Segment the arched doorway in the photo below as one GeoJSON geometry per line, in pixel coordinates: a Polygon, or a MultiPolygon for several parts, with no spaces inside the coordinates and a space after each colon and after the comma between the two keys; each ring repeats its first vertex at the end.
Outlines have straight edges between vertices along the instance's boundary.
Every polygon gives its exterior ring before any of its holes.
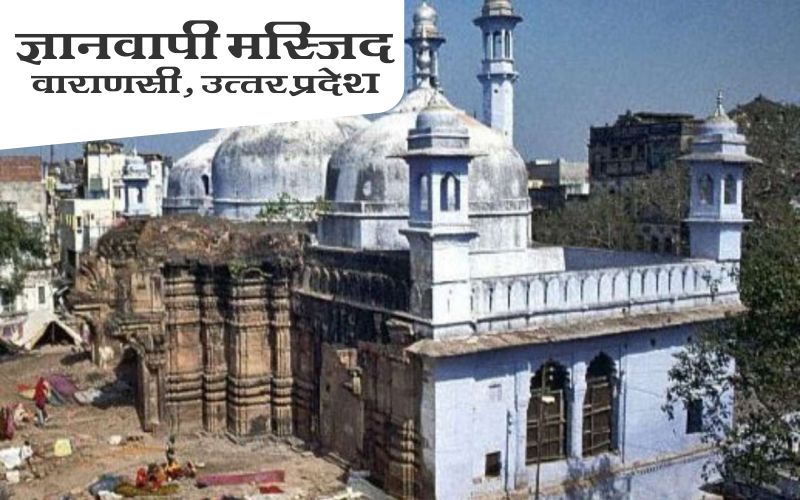
{"type": "Polygon", "coordinates": [[[527,414],[526,464],[537,463],[559,460],[566,456],[566,425],[567,419],[564,393],[567,382],[567,373],[564,367],[550,360],[538,370],[531,381],[531,397],[527,414]]]}
{"type": "Polygon", "coordinates": [[[601,353],[593,359],[588,368],[586,376],[587,388],[583,405],[583,427],[582,452],[583,456],[592,456],[613,450],[613,432],[614,383],[614,362],[608,355],[601,353]]]}

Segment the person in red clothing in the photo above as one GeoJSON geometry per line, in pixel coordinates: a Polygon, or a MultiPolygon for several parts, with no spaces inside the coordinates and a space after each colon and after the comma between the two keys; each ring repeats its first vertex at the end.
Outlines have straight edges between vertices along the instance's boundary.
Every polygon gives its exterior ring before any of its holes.
{"type": "Polygon", "coordinates": [[[49,391],[49,384],[44,378],[40,378],[35,387],[34,394],[34,401],[37,411],[37,421],[40,426],[44,426],[49,417],[47,413],[46,407],[49,391]]]}

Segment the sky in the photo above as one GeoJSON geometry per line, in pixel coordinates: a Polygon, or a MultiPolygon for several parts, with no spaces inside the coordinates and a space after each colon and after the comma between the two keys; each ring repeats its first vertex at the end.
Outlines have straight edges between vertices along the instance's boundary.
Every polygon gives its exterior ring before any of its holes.
{"type": "MultiPolygon", "coordinates": [[[[800,0],[514,0],[515,9],[524,19],[515,32],[516,64],[520,76],[515,89],[515,144],[525,159],[562,157],[573,160],[585,160],[590,125],[610,123],[627,110],[638,111],[684,112],[703,117],[712,111],[717,89],[723,89],[729,109],[761,94],[776,101],[800,103],[800,0]]],[[[481,58],[481,32],[471,22],[478,14],[483,0],[431,0],[438,12],[440,29],[448,40],[440,50],[440,75],[445,93],[451,102],[470,113],[481,109],[481,88],[476,78],[481,58]]],[[[121,140],[140,151],[156,151],[178,158],[212,135],[213,130],[121,140]]],[[[81,156],[80,144],[55,146],[55,158],[81,156]]],[[[17,153],[49,155],[49,147],[0,151],[0,155],[17,153]]],[[[405,0],[407,31],[418,0],[405,0]]]]}

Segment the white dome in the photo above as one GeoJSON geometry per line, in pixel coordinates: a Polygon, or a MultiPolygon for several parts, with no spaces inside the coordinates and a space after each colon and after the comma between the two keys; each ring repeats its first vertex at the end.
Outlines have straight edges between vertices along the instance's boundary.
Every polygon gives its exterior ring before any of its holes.
{"type": "MultiPolygon", "coordinates": [[[[332,156],[328,168],[328,182],[326,200],[333,202],[373,202],[394,206],[399,204],[401,210],[407,211],[408,195],[408,166],[400,156],[408,152],[407,141],[409,130],[416,126],[418,116],[439,90],[428,88],[420,88],[411,92],[393,109],[342,145],[332,156]]],[[[458,122],[469,130],[470,149],[486,154],[473,160],[470,166],[470,201],[478,203],[492,203],[510,200],[527,199],[527,173],[523,159],[504,136],[461,111],[456,109],[458,122]]]]}
{"type": "MultiPolygon", "coordinates": [[[[325,200],[331,203],[331,212],[324,218],[320,235],[321,243],[333,246],[352,246],[366,248],[402,248],[408,245],[398,232],[397,224],[407,224],[409,187],[408,166],[402,156],[408,152],[408,131],[414,128],[419,114],[439,91],[432,88],[418,88],[407,94],[396,107],[356,134],[334,152],[328,165],[325,200]],[[373,243],[367,243],[368,233],[374,232],[373,226],[351,227],[359,217],[363,220],[374,219],[380,233],[373,243]]],[[[483,153],[471,162],[469,176],[470,215],[474,226],[481,235],[476,247],[488,249],[515,247],[522,248],[527,245],[529,202],[527,191],[527,173],[523,159],[504,136],[456,108],[457,123],[468,130],[470,150],[483,153]]]]}
{"type": "Polygon", "coordinates": [[[169,173],[167,195],[164,201],[165,213],[201,212],[210,205],[211,185],[211,169],[212,161],[217,149],[236,129],[232,128],[220,130],[208,140],[175,162],[169,173]]]}
{"type": "Polygon", "coordinates": [[[347,117],[314,121],[290,122],[240,128],[228,137],[219,147],[214,158],[212,169],[214,212],[219,215],[235,219],[254,219],[266,202],[278,200],[284,193],[301,202],[314,202],[324,194],[325,169],[330,156],[336,148],[369,123],[364,117],[347,117]]]}

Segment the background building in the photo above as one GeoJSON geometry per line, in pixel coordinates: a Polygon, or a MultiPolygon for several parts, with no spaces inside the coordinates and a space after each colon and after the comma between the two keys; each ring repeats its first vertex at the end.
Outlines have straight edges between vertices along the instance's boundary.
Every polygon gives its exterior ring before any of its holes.
{"type": "Polygon", "coordinates": [[[568,199],[584,199],[590,195],[589,165],[585,162],[569,162],[561,158],[553,160],[537,160],[527,163],[528,178],[529,182],[528,187],[531,200],[532,209],[537,210],[562,208],[568,199]]]}
{"type": "Polygon", "coordinates": [[[61,273],[67,277],[73,277],[81,262],[81,255],[93,248],[99,238],[114,226],[116,220],[113,208],[113,200],[106,198],[99,199],[66,199],[61,201],[59,207],[59,237],[61,252],[61,273]]]}
{"type": "Polygon", "coordinates": [[[34,156],[5,156],[0,158],[0,202],[6,208],[12,209],[20,217],[30,223],[38,225],[45,225],[48,211],[46,187],[44,181],[41,158],[34,156]]]}
{"type": "Polygon", "coordinates": [[[693,134],[699,122],[690,114],[640,112],[635,114],[628,111],[625,115],[620,115],[614,124],[590,128],[589,159],[591,180],[593,187],[614,190],[622,188],[627,180],[650,173],[665,166],[690,150],[693,134]]]}

